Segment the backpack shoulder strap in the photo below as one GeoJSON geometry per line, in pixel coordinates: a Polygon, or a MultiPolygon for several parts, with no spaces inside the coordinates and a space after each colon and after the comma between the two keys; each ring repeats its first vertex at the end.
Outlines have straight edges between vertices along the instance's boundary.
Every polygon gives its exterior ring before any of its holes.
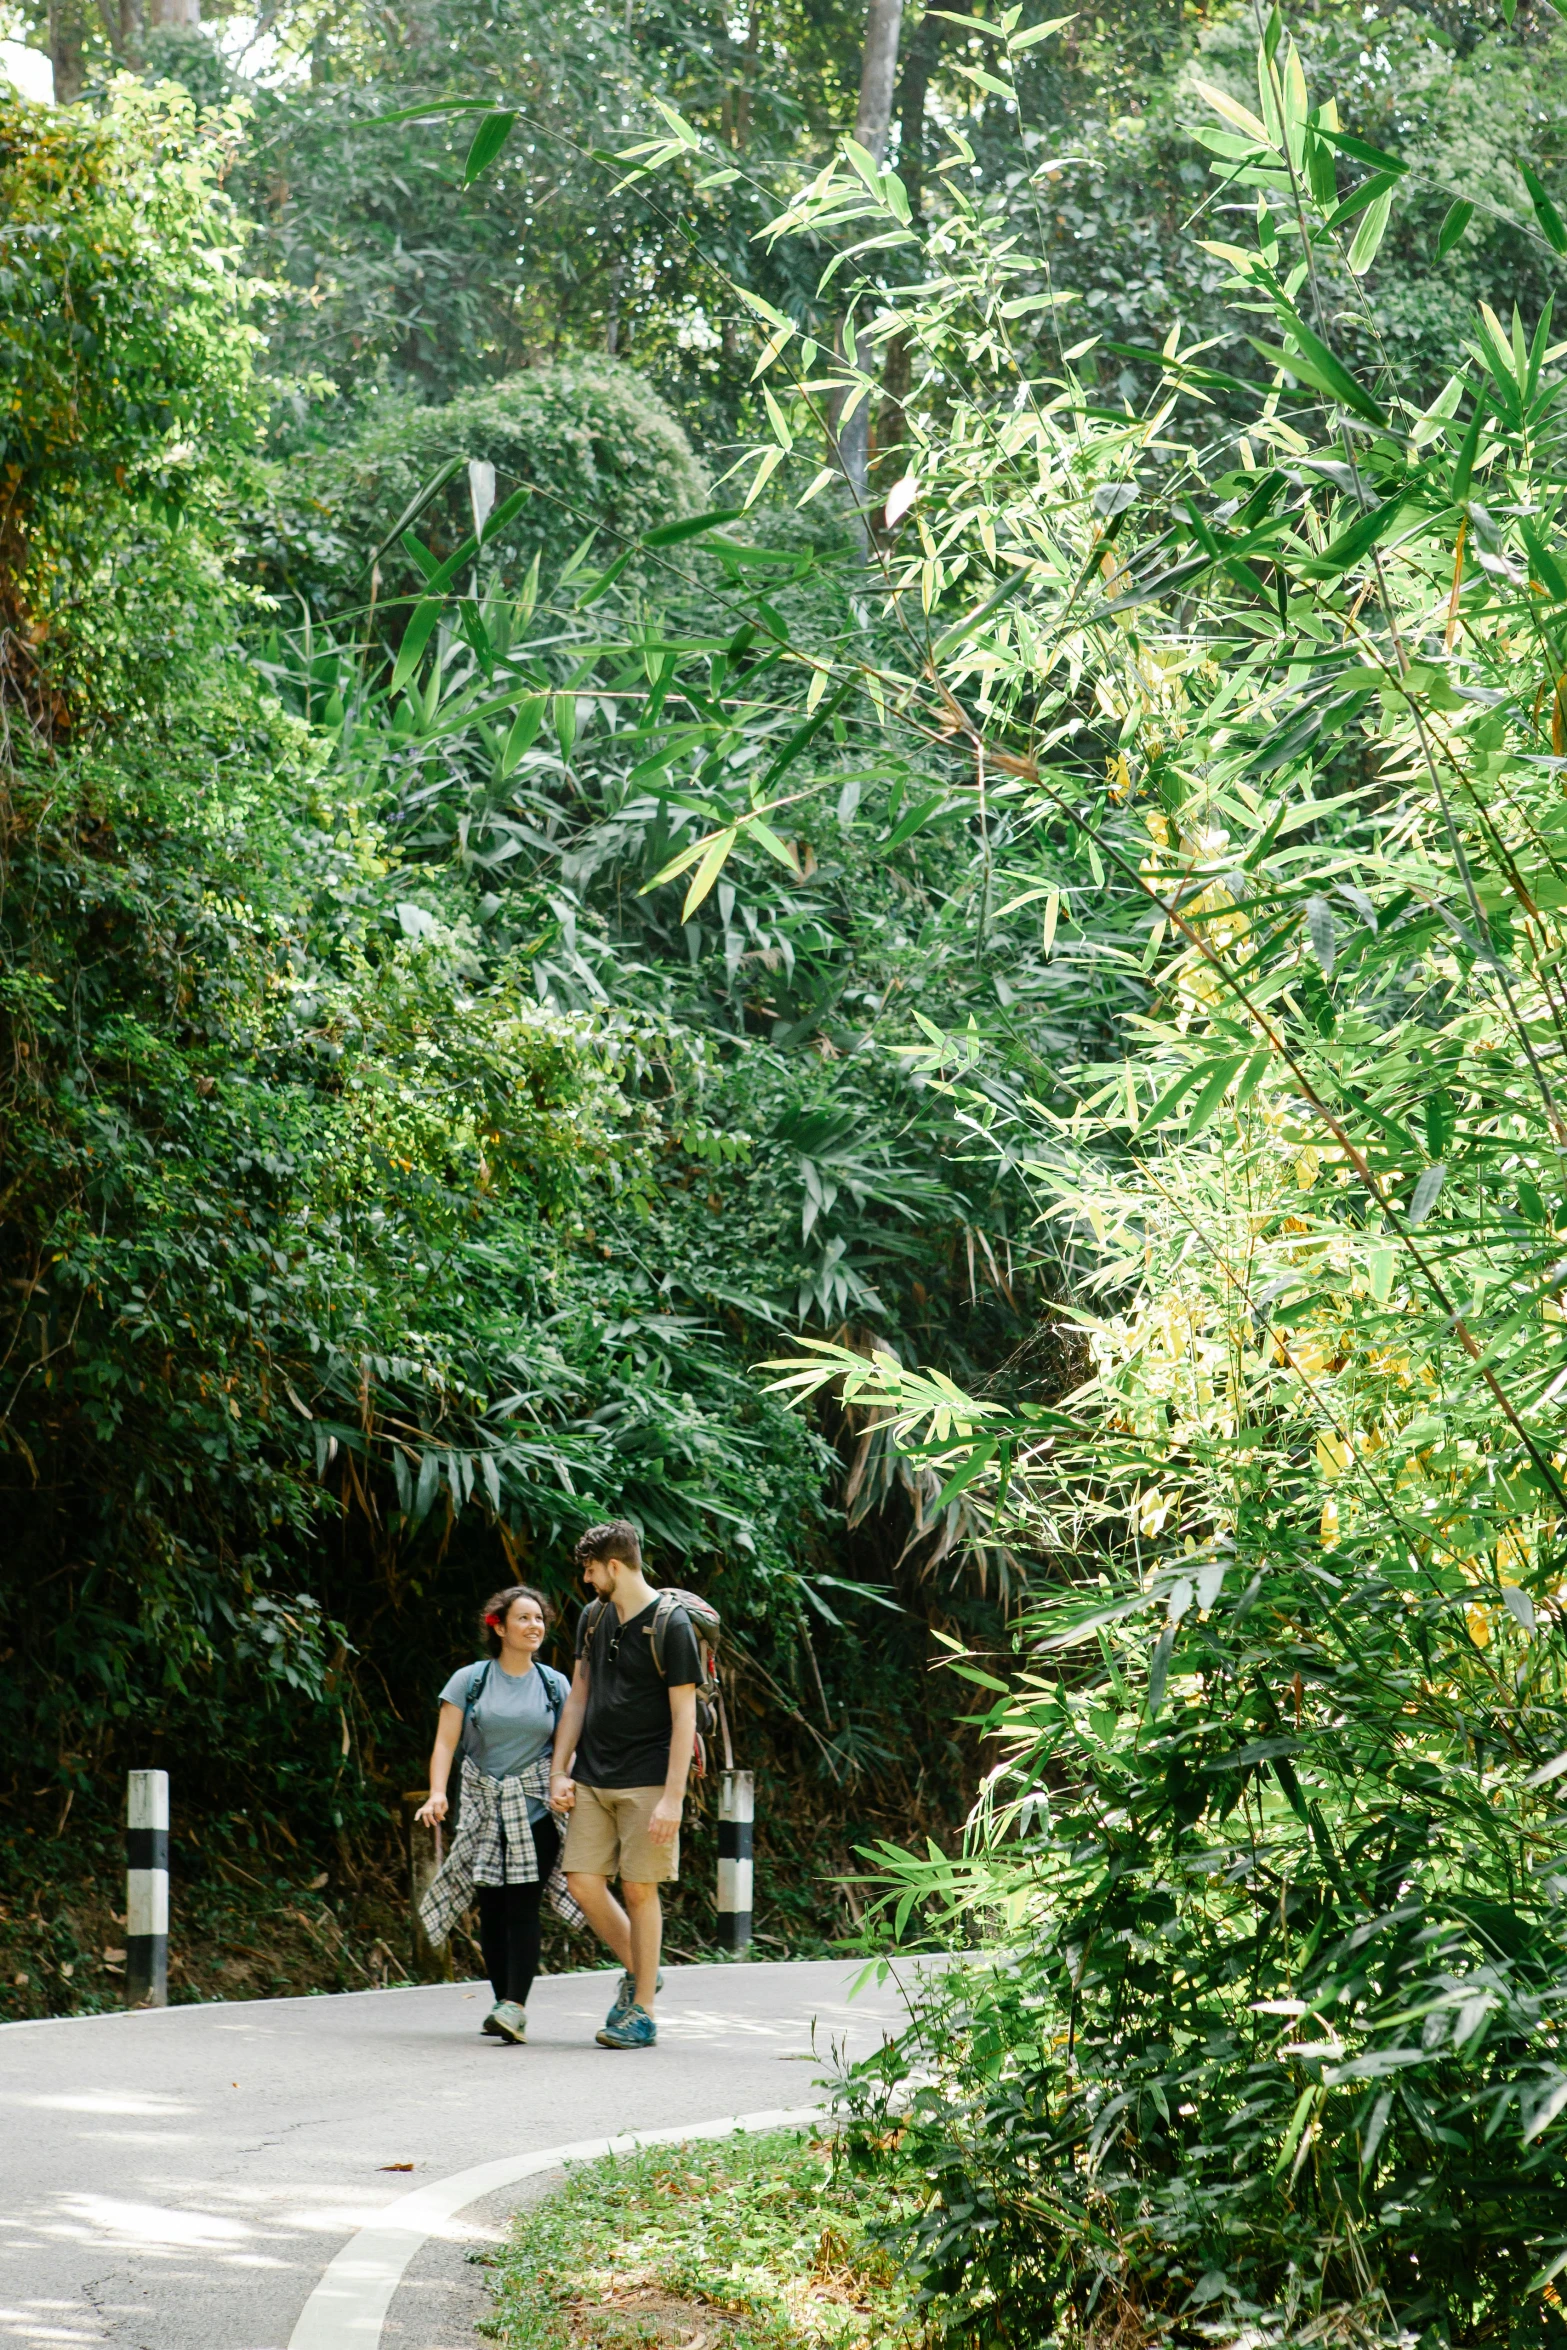
{"type": "Polygon", "coordinates": [[[554,1721],[557,1726],[571,1685],[564,1676],[553,1667],[537,1662],[535,1669],[540,1672],[549,1700],[554,1721]]]}
{"type": "MultiPolygon", "coordinates": [[[[674,1613],[685,1612],[682,1599],[678,1591],[666,1587],[660,1593],[656,1604],[653,1624],[651,1628],[651,1646],[656,1669],[667,1680],[665,1661],[665,1644],[668,1624],[674,1613]]],[[[700,1636],[692,1623],[690,1629],[700,1648],[700,1636]]]]}
{"type": "Polygon", "coordinates": [[[473,1709],[488,1682],[493,1660],[486,1659],[475,1666],[466,1687],[464,1705],[465,1718],[473,1709]]]}
{"type": "Polygon", "coordinates": [[[610,1602],[603,1598],[596,1598],[588,1603],[583,1618],[580,1654],[588,1655],[604,1617],[604,1613],[610,1602]]]}

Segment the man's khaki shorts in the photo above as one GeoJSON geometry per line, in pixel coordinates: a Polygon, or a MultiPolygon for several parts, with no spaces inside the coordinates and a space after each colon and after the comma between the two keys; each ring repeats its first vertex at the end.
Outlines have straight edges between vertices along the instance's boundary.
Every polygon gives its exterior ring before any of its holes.
{"type": "Polygon", "coordinates": [[[652,1812],[664,1793],[663,1787],[597,1788],[577,1783],[574,1807],[569,1816],[563,1860],[566,1874],[584,1874],[654,1884],[678,1881],[678,1833],[669,1844],[654,1843],[648,1831],[652,1812]]]}

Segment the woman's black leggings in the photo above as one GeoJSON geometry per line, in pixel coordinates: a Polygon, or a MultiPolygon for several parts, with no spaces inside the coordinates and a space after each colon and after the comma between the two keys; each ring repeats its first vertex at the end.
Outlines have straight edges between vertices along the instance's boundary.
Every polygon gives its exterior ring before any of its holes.
{"type": "Polygon", "coordinates": [[[483,1959],[495,2000],[525,2004],[538,1971],[540,1951],[540,1907],[545,1886],[559,1851],[559,1829],[549,1815],[532,1826],[539,1874],[536,1882],[476,1888],[483,1959]]]}

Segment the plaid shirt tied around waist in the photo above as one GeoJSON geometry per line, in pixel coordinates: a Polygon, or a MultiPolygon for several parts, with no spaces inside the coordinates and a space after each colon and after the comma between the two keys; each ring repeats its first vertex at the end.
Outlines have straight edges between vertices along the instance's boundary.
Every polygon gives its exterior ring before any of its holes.
{"type": "MultiPolygon", "coordinates": [[[[450,1850],[420,1903],[419,1916],[430,1943],[440,1946],[471,1903],[475,1888],[538,1882],[539,1869],[528,1808],[529,1799],[546,1800],[548,1795],[551,1761],[548,1751],[519,1773],[501,1780],[490,1779],[466,1756],[462,1763],[460,1816],[450,1850]]],[[[570,1927],[585,1925],[584,1912],[568,1892],[559,1853],[544,1891],[545,1902],[570,1927]]]]}

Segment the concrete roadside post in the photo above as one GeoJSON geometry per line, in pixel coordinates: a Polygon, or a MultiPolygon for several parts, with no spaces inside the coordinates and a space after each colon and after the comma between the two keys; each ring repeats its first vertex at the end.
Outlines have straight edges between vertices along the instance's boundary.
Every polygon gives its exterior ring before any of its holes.
{"type": "Polygon", "coordinates": [[[438,1949],[427,1938],[418,1912],[421,1902],[443,1859],[443,1832],[439,1826],[423,1826],[414,1815],[426,1799],[426,1790],[417,1790],[403,1795],[402,1806],[409,1871],[410,1921],[410,1957],[415,1980],[428,1982],[454,1979],[454,1963],[450,1939],[438,1949]]]}
{"type": "Polygon", "coordinates": [[[127,1808],[126,1951],[125,2003],[131,2007],[163,2007],[167,2005],[169,1902],[169,1778],[164,1770],[141,1770],[128,1773],[127,1808]]]}
{"type": "Polygon", "coordinates": [[[718,1923],[720,1946],[736,1952],[748,1949],[752,1940],[754,1773],[727,1768],[720,1775],[718,1815],[718,1923]]]}

